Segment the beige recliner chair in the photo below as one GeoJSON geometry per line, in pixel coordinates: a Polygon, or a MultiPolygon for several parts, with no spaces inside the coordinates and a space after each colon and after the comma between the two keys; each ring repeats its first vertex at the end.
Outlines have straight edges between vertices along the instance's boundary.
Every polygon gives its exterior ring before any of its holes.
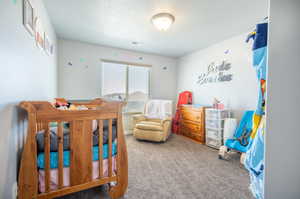
{"type": "Polygon", "coordinates": [[[168,138],[171,133],[171,127],[172,105],[172,101],[164,100],[150,100],[145,106],[144,114],[138,115],[133,116],[134,128],[133,132],[133,136],[137,139],[141,140],[145,140],[159,142],[165,142],[168,138]]]}

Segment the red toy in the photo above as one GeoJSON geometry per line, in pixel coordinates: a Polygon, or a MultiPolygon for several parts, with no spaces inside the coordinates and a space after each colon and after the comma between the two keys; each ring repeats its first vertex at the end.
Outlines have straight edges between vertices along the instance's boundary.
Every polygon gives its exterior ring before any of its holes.
{"type": "Polygon", "coordinates": [[[178,133],[179,119],[180,116],[179,109],[180,106],[186,104],[192,104],[192,92],[188,91],[185,91],[179,94],[179,98],[178,100],[176,113],[174,119],[173,117],[172,126],[172,132],[176,134],[178,133]]]}

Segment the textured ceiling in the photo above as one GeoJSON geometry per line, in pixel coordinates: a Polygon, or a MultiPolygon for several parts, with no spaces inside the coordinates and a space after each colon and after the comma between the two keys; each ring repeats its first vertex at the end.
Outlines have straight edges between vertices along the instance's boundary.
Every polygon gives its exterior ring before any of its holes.
{"type": "Polygon", "coordinates": [[[67,39],[76,40],[97,44],[168,56],[179,57],[191,52],[201,49],[235,35],[249,31],[258,22],[267,16],[267,0],[160,0],[44,0],[53,24],[59,37],[67,39]],[[153,27],[150,20],[153,15],[160,12],[169,12],[175,16],[175,22],[169,31],[165,32],[160,32],[153,27]],[[139,45],[132,45],[134,41],[142,43],[139,45]]]}

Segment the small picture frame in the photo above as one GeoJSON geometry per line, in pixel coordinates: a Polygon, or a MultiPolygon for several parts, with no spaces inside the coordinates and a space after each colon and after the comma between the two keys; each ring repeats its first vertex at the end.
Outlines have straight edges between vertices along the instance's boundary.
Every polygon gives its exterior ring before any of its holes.
{"type": "Polygon", "coordinates": [[[23,24],[24,26],[31,35],[34,36],[34,10],[29,0],[23,0],[23,24]]]}
{"type": "Polygon", "coordinates": [[[54,53],[54,46],[55,45],[51,44],[50,49],[50,54],[53,55],[54,53]]]}
{"type": "Polygon", "coordinates": [[[43,28],[43,27],[39,18],[37,16],[34,21],[35,21],[35,36],[36,44],[42,51],[44,48],[44,35],[45,37],[44,33],[45,35],[43,28]]]}
{"type": "Polygon", "coordinates": [[[47,34],[45,32],[44,34],[44,49],[47,55],[52,55],[51,50],[51,43],[47,34]]]}

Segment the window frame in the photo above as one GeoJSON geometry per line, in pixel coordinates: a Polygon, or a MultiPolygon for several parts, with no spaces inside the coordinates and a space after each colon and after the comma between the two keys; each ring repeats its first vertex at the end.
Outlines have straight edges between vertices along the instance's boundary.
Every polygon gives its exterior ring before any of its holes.
{"type": "Polygon", "coordinates": [[[101,59],[101,91],[100,91],[102,98],[103,92],[103,74],[104,76],[103,69],[103,64],[106,63],[121,64],[126,66],[126,83],[125,96],[125,100],[124,98],[123,102],[128,102],[129,94],[129,68],[132,67],[138,67],[149,68],[148,75],[148,98],[150,98],[151,94],[151,79],[152,65],[139,63],[128,62],[109,60],[105,59],[101,59]]]}

